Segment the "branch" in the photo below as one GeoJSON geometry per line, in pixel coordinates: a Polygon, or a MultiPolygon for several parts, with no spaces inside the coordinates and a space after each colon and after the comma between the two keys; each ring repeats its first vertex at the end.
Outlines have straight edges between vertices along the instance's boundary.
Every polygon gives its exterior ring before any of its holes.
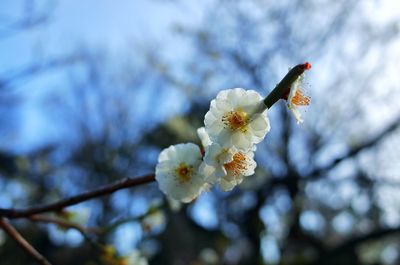
{"type": "Polygon", "coordinates": [[[108,195],[119,190],[141,185],[146,183],[153,182],[155,179],[154,173],[140,177],[134,178],[126,178],[115,183],[109,184],[94,190],[85,192],[72,197],[61,200],[60,201],[44,205],[35,206],[25,209],[4,209],[0,208],[0,216],[11,218],[29,217],[30,216],[41,213],[55,211],[59,211],[64,208],[73,205],[95,198],[103,196],[108,195]]]}
{"type": "Polygon", "coordinates": [[[43,72],[52,70],[69,65],[82,60],[81,55],[73,55],[60,58],[53,59],[43,63],[34,64],[27,67],[13,74],[10,74],[11,77],[4,79],[0,79],[0,88],[2,89],[6,88],[10,86],[15,82],[19,80],[33,77],[43,72]]]}
{"type": "Polygon", "coordinates": [[[394,227],[392,228],[385,228],[373,231],[370,233],[364,235],[356,236],[358,237],[353,237],[346,242],[339,246],[335,248],[332,252],[336,252],[347,249],[351,249],[357,247],[359,244],[364,243],[368,241],[380,239],[380,238],[400,233],[400,227],[394,227]]]}
{"type": "Polygon", "coordinates": [[[309,180],[315,180],[319,178],[323,175],[323,173],[328,171],[332,169],[336,166],[341,162],[347,159],[355,156],[364,150],[374,146],[388,135],[397,129],[400,128],[400,117],[394,121],[394,122],[381,132],[377,135],[371,139],[360,145],[352,148],[348,153],[340,157],[336,158],[333,162],[328,165],[327,166],[316,169],[309,174],[308,175],[310,176],[305,179],[309,180]]]}
{"type": "Polygon", "coordinates": [[[12,238],[16,241],[21,248],[40,264],[45,265],[51,265],[51,263],[43,256],[31,245],[25,239],[14,227],[5,220],[5,218],[0,218],[0,227],[12,238]]]}
{"type": "Polygon", "coordinates": [[[32,221],[35,222],[40,222],[54,224],[60,227],[66,229],[70,229],[68,228],[74,229],[85,235],[88,233],[92,232],[96,233],[98,232],[96,228],[86,228],[78,224],[64,220],[59,218],[55,218],[51,216],[41,215],[42,214],[38,214],[27,217],[32,221]]]}
{"type": "Polygon", "coordinates": [[[400,227],[396,227],[392,228],[384,228],[370,232],[370,233],[350,238],[349,240],[330,250],[326,252],[320,257],[317,260],[314,264],[317,265],[321,264],[325,264],[324,261],[332,261],[334,257],[336,257],[341,254],[350,252],[355,250],[360,244],[373,240],[378,240],[387,236],[393,236],[400,233],[400,227]]]}

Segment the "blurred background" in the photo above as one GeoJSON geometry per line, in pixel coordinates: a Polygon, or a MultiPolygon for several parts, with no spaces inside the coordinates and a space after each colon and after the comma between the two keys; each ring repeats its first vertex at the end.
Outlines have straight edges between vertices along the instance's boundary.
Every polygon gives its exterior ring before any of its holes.
{"type": "MultiPolygon", "coordinates": [[[[107,246],[117,256],[126,256],[137,250],[152,264],[162,265],[271,264],[400,264],[400,74],[400,3],[396,0],[209,0],[199,1],[177,0],[1,0],[0,9],[0,208],[19,208],[55,201],[124,178],[153,172],[159,152],[170,145],[183,142],[199,142],[195,130],[201,126],[210,101],[220,90],[237,87],[256,90],[265,97],[293,65],[308,61],[314,66],[306,77],[305,88],[313,103],[305,111],[303,124],[297,125],[283,102],[279,102],[268,112],[272,129],[258,148],[256,155],[257,173],[231,192],[225,193],[216,188],[204,194],[191,204],[178,206],[167,202],[155,183],[122,191],[68,208],[57,216],[87,227],[86,233],[24,219],[11,221],[32,244],[55,264],[116,264],[104,257],[97,246],[107,246]]],[[[0,264],[35,264],[5,233],[0,232],[0,264]]]]}

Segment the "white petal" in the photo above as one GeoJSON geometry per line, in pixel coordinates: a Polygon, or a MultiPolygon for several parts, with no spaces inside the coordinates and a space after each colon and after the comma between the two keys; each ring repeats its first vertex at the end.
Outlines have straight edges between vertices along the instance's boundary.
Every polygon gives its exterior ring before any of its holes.
{"type": "Polygon", "coordinates": [[[257,164],[253,158],[252,156],[246,155],[247,159],[247,165],[246,169],[243,173],[243,176],[250,176],[254,174],[255,173],[255,169],[257,165],[257,164]]]}
{"type": "Polygon", "coordinates": [[[246,100],[247,104],[257,104],[259,102],[263,99],[259,93],[254,90],[247,90],[246,93],[246,100]]]}
{"type": "Polygon", "coordinates": [[[244,133],[242,132],[238,132],[234,134],[232,138],[233,145],[237,147],[238,149],[246,151],[251,149],[253,145],[252,138],[253,137],[249,137],[246,135],[251,133],[252,132],[248,132],[244,133]]]}
{"type": "Polygon", "coordinates": [[[303,123],[303,118],[302,120],[301,115],[298,109],[296,109],[298,108],[290,104],[289,106],[288,106],[295,118],[297,122],[297,124],[302,123],[303,123]]]}
{"type": "Polygon", "coordinates": [[[198,128],[197,131],[198,136],[200,139],[203,147],[205,148],[210,145],[212,144],[210,143],[212,143],[210,138],[205,129],[205,127],[200,127],[202,128],[198,128]]]}
{"type": "Polygon", "coordinates": [[[199,170],[200,174],[203,174],[204,176],[205,181],[208,183],[213,184],[217,182],[220,176],[218,174],[216,167],[207,165],[206,163],[202,163],[200,166],[199,170]]]}
{"type": "Polygon", "coordinates": [[[236,183],[235,182],[231,182],[224,180],[226,179],[221,179],[220,184],[220,188],[224,191],[231,191],[236,185],[236,183]]]}
{"type": "Polygon", "coordinates": [[[270,128],[268,119],[266,115],[262,114],[257,114],[253,115],[253,119],[250,124],[251,128],[256,131],[264,131],[268,132],[270,128]]]}
{"type": "Polygon", "coordinates": [[[179,144],[175,145],[178,158],[180,161],[194,166],[198,166],[201,158],[201,153],[200,149],[196,144],[190,143],[187,143],[183,144],[179,144]]]}
{"type": "Polygon", "coordinates": [[[222,90],[217,94],[216,99],[227,99],[228,95],[227,97],[229,91],[232,89],[225,89],[227,90],[222,90]]]}
{"type": "Polygon", "coordinates": [[[216,107],[219,111],[226,112],[233,110],[233,106],[231,105],[229,101],[225,100],[217,100],[216,103],[216,107]]]}
{"type": "Polygon", "coordinates": [[[222,146],[225,147],[229,147],[233,144],[231,144],[232,133],[229,129],[225,129],[225,128],[221,130],[218,135],[215,135],[215,142],[216,142],[222,146]]]}
{"type": "Polygon", "coordinates": [[[251,131],[254,137],[253,140],[255,144],[260,142],[264,139],[266,135],[269,131],[270,130],[270,126],[268,118],[263,114],[256,114],[254,120],[250,123],[250,127],[253,129],[251,131]]]}
{"type": "Polygon", "coordinates": [[[221,165],[232,162],[233,161],[233,157],[237,150],[235,147],[230,147],[232,148],[225,148],[221,149],[221,151],[218,156],[218,161],[221,165]]]}
{"type": "Polygon", "coordinates": [[[158,159],[158,161],[159,163],[165,161],[173,159],[177,159],[177,155],[176,151],[175,146],[171,146],[163,150],[162,151],[159,156],[158,159]]]}
{"type": "Polygon", "coordinates": [[[245,90],[242,88],[236,88],[229,90],[227,94],[227,98],[233,107],[236,107],[243,104],[240,103],[245,99],[246,94],[246,90],[245,90]]]}

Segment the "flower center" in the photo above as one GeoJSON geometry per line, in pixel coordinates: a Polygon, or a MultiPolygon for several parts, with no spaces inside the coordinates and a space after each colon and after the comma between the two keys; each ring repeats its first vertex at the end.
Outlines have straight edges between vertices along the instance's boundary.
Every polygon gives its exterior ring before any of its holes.
{"type": "Polygon", "coordinates": [[[302,93],[300,89],[298,89],[293,97],[292,96],[291,103],[294,105],[301,106],[305,106],[310,104],[310,97],[306,96],[302,93]]]}
{"type": "Polygon", "coordinates": [[[247,131],[247,126],[250,120],[249,117],[248,113],[247,113],[241,109],[236,109],[238,110],[228,112],[223,115],[222,120],[224,124],[234,131],[239,129],[244,132],[247,131]]]}
{"type": "Polygon", "coordinates": [[[175,169],[175,174],[179,182],[180,183],[182,184],[190,181],[192,177],[193,169],[193,167],[184,163],[180,163],[178,167],[176,168],[175,169]]]}
{"type": "Polygon", "coordinates": [[[233,159],[231,162],[224,164],[224,168],[229,172],[236,176],[238,176],[243,175],[245,170],[247,170],[246,156],[243,153],[239,152],[235,154],[234,153],[233,159]]]}

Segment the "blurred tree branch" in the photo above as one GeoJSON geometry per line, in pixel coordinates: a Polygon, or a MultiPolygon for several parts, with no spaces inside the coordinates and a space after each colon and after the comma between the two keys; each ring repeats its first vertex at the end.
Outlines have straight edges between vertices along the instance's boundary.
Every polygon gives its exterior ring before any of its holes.
{"type": "Polygon", "coordinates": [[[40,264],[45,265],[51,265],[51,263],[43,256],[31,245],[24,238],[11,224],[9,224],[5,218],[0,218],[0,226],[10,237],[14,239],[21,248],[26,252],[35,260],[40,264]]]}
{"type": "Polygon", "coordinates": [[[340,260],[346,255],[354,255],[356,250],[360,245],[374,240],[378,240],[384,237],[391,236],[395,236],[400,233],[400,227],[394,227],[390,228],[384,228],[375,230],[369,233],[363,234],[364,235],[353,236],[346,241],[335,247],[331,249],[326,249],[326,251],[321,252],[319,257],[314,264],[316,265],[323,264],[339,264],[340,260]]]}
{"type": "Polygon", "coordinates": [[[67,66],[77,62],[83,59],[83,56],[79,55],[71,55],[60,58],[53,59],[46,62],[42,62],[35,64],[29,66],[24,69],[20,70],[6,78],[0,78],[0,89],[4,89],[11,86],[13,83],[18,82],[24,79],[32,77],[36,77],[40,74],[47,71],[52,71],[58,68],[67,66]]]}
{"type": "Polygon", "coordinates": [[[392,123],[379,133],[370,139],[361,144],[356,146],[352,148],[344,155],[335,159],[328,165],[314,170],[307,175],[306,180],[316,180],[324,176],[324,174],[335,167],[343,161],[347,159],[351,158],[357,155],[364,150],[375,146],[381,141],[388,135],[400,128],[400,116],[392,122],[392,123]]]}
{"type": "Polygon", "coordinates": [[[152,182],[156,179],[153,174],[135,178],[127,178],[105,186],[65,199],[50,204],[38,206],[34,206],[26,209],[0,209],[0,216],[11,218],[16,218],[27,217],[41,213],[53,211],[59,211],[66,207],[73,205],[95,198],[103,196],[108,195],[119,190],[141,185],[147,183],[152,182]]]}
{"type": "Polygon", "coordinates": [[[79,224],[71,222],[67,220],[50,216],[40,214],[36,214],[28,217],[27,218],[32,221],[35,222],[39,222],[55,224],[61,228],[66,229],[74,229],[78,231],[83,235],[85,236],[85,238],[88,233],[97,233],[99,229],[95,228],[86,228],[79,224]]]}
{"type": "Polygon", "coordinates": [[[0,40],[10,37],[15,34],[40,26],[50,21],[50,19],[55,7],[55,1],[51,0],[46,3],[45,7],[42,7],[42,10],[38,11],[37,9],[37,5],[36,1],[25,0],[23,6],[23,14],[21,18],[13,19],[8,18],[4,16],[0,17],[4,21],[10,20],[6,25],[2,25],[2,28],[0,32],[0,40]]]}

